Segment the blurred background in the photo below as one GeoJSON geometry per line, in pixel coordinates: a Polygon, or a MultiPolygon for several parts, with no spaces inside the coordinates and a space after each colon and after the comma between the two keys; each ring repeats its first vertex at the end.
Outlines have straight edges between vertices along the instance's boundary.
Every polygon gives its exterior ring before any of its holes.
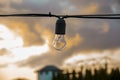
{"type": "MultiPolygon", "coordinates": [[[[47,65],[53,65],[65,70],[72,69],[77,69],[79,70],[81,66],[84,66],[84,68],[103,67],[106,62],[109,65],[108,69],[115,68],[120,68],[120,35],[119,37],[120,32],[120,28],[119,24],[120,20],[113,20],[85,19],[67,19],[65,20],[67,25],[66,26],[67,30],[66,35],[66,40],[67,44],[66,48],[62,51],[58,51],[53,48],[51,44],[54,37],[54,33],[55,25],[57,19],[55,18],[44,18],[30,17],[26,18],[22,17],[1,17],[0,20],[0,80],[10,80],[19,77],[27,78],[31,80],[36,80],[36,73],[34,72],[36,69],[40,69],[47,65]]],[[[4,14],[27,13],[43,13],[48,14],[50,11],[52,14],[69,15],[92,14],[115,14],[120,13],[120,1],[118,0],[0,0],[0,14],[4,14]]]]}

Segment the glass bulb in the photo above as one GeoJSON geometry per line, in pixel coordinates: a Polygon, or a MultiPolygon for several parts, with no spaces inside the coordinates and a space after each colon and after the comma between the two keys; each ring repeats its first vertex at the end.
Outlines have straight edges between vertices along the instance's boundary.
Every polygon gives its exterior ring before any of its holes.
{"type": "Polygon", "coordinates": [[[53,41],[53,47],[58,50],[63,50],[66,46],[66,42],[64,36],[65,35],[62,35],[58,34],[60,35],[55,35],[55,37],[53,41]]]}

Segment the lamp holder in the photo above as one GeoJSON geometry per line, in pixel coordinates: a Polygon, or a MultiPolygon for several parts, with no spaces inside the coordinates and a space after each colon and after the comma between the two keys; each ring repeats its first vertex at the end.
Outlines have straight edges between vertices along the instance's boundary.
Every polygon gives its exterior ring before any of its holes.
{"type": "Polygon", "coordinates": [[[57,20],[56,23],[55,34],[59,34],[57,35],[61,34],[59,35],[65,35],[66,25],[65,20],[61,18],[57,20]]]}

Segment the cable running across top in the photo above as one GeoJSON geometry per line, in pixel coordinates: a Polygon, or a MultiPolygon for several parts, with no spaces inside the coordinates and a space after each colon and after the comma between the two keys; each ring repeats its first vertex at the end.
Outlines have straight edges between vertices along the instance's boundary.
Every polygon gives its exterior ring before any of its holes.
{"type": "Polygon", "coordinates": [[[0,17],[55,17],[64,19],[65,18],[81,18],[94,19],[120,19],[120,14],[98,14],[84,15],[57,15],[51,14],[51,12],[48,13],[50,14],[31,14],[33,13],[25,14],[0,14],[0,17]]]}

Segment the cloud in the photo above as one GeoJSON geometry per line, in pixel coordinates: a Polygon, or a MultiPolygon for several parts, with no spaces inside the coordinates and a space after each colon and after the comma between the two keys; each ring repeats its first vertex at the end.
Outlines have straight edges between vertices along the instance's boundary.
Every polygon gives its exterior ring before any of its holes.
{"type": "MultiPolygon", "coordinates": [[[[75,19],[69,19],[71,20],[66,20],[67,24],[67,34],[65,34],[69,37],[68,40],[68,44],[67,46],[68,50],[63,51],[63,54],[58,56],[52,57],[54,56],[50,54],[53,53],[58,53],[56,52],[48,52],[50,53],[45,55],[39,56],[33,56],[31,57],[27,60],[20,62],[19,63],[20,66],[28,66],[35,67],[39,65],[40,64],[45,64],[43,65],[50,64],[54,64],[59,65],[63,63],[65,59],[78,52],[82,52],[87,51],[85,52],[94,51],[102,51],[108,49],[115,49],[120,47],[119,40],[120,42],[119,33],[119,27],[118,23],[114,20],[85,20],[79,19],[81,20],[75,19]],[[70,42],[69,40],[70,38],[70,42]]],[[[81,8],[77,11],[80,11],[76,14],[82,13],[87,14],[91,13],[92,14],[99,13],[103,13],[112,12],[110,5],[113,2],[111,1],[106,4],[103,3],[103,1],[96,1],[92,3],[87,2],[87,4],[85,1],[81,2],[87,5],[83,5],[83,7],[82,8],[79,2],[79,5],[74,5],[74,3],[71,5],[77,6],[77,8],[81,8]],[[80,12],[81,11],[83,12],[80,12]]],[[[55,23],[51,24],[45,26],[41,28],[40,29],[38,25],[36,29],[39,34],[41,33],[42,34],[48,34],[52,35],[52,32],[55,31],[50,29],[54,26],[51,26],[56,23],[54,22],[55,23]],[[49,30],[45,30],[44,27],[49,29],[49,30]],[[44,32],[46,31],[46,33],[44,32]]],[[[43,21],[49,21],[47,20],[42,18],[43,20],[40,19],[39,21],[41,22],[42,21],[41,25],[46,25],[44,24],[48,23],[43,21]]],[[[64,9],[60,12],[62,13],[62,12],[64,9]]],[[[57,9],[56,12],[58,12],[57,9]]],[[[51,38],[51,37],[52,36],[48,37],[51,38]]],[[[72,3],[67,3],[70,4],[72,3]]],[[[55,20],[51,21],[52,22],[55,20]]],[[[105,2],[107,2],[106,0],[105,2]]],[[[44,13],[44,10],[43,11],[44,13]]]]}
{"type": "Polygon", "coordinates": [[[0,0],[0,5],[1,3],[3,7],[11,7],[9,5],[12,3],[18,4],[16,3],[22,3],[23,0],[0,0]],[[3,4],[4,4],[4,5],[3,6],[3,4]]]}
{"type": "Polygon", "coordinates": [[[36,56],[36,55],[30,57],[26,60],[20,61],[16,63],[19,67],[29,66],[33,68],[35,68],[46,65],[52,65],[61,66],[64,60],[65,59],[71,55],[72,55],[75,50],[75,48],[73,50],[73,47],[76,47],[78,44],[77,42],[81,43],[82,39],[81,38],[77,33],[74,37],[68,37],[67,40],[69,41],[67,46],[65,50],[64,51],[60,51],[60,52],[55,50],[52,46],[51,48],[52,45],[49,46],[50,48],[49,52],[45,53],[47,54],[39,55],[36,56]],[[38,65],[41,64],[40,66],[38,65]],[[73,43],[75,44],[72,44],[73,43]]]}
{"type": "Polygon", "coordinates": [[[5,75],[4,76],[3,71],[0,70],[0,80],[6,80],[5,75]]]}
{"type": "MultiPolygon", "coordinates": [[[[32,1],[34,0],[24,0],[23,2],[19,4],[11,3],[10,6],[11,8],[16,10],[16,13],[21,13],[21,10],[27,11],[23,13],[31,13],[29,12],[34,13],[32,12],[37,13],[50,13],[48,12],[57,13],[61,13],[62,8],[60,7],[59,2],[60,2],[62,1],[50,0],[52,1],[48,0],[39,0],[41,1],[36,0],[32,1]]],[[[14,12],[15,14],[15,11],[14,12]]]]}
{"type": "Polygon", "coordinates": [[[119,53],[120,49],[119,47],[118,49],[112,50],[106,50],[99,52],[95,51],[91,52],[88,53],[90,54],[85,54],[84,52],[82,53],[83,52],[78,52],[78,54],[74,55],[76,54],[74,54],[65,60],[64,61],[63,66],[69,67],[67,66],[72,67],[78,67],[82,65],[91,65],[96,64],[94,65],[103,64],[107,62],[110,66],[111,65],[115,67],[120,67],[119,62],[120,64],[120,59],[116,57],[120,55],[119,53]],[[74,66],[75,65],[77,66],[74,66]]]}
{"type": "Polygon", "coordinates": [[[8,66],[8,64],[0,64],[0,68],[4,68],[8,66]]]}
{"type": "MultiPolygon", "coordinates": [[[[46,37],[42,37],[41,35],[41,37],[44,41],[44,46],[43,44],[39,44],[43,41],[39,42],[40,41],[40,37],[39,32],[38,34],[36,30],[33,30],[34,28],[30,30],[30,29],[27,25],[27,24],[22,23],[18,21],[17,23],[17,21],[14,23],[10,23],[13,21],[8,22],[10,21],[6,22],[8,21],[4,21],[2,22],[7,24],[5,25],[1,24],[0,27],[0,39],[1,37],[0,44],[0,58],[1,56],[0,61],[1,61],[0,63],[0,67],[5,67],[12,63],[14,63],[14,62],[23,60],[29,58],[30,56],[42,54],[50,50],[49,49],[47,42],[48,42],[46,37]],[[37,41],[33,42],[32,42],[28,39],[27,43],[26,41],[25,43],[26,37],[31,37],[29,38],[31,39],[32,38],[33,41],[35,37],[37,37],[37,41]],[[19,29],[19,27],[22,27],[22,29],[19,29]],[[32,34],[37,34],[33,36],[32,35],[32,34]],[[27,35],[29,34],[29,36],[27,35]],[[15,27],[17,28],[14,28],[15,27]]],[[[44,30],[44,29],[43,27],[43,31],[46,33],[44,30]]]]}
{"type": "Polygon", "coordinates": [[[115,6],[120,3],[119,2],[118,0],[92,0],[87,1],[89,0],[85,1],[87,0],[83,1],[79,0],[73,1],[71,0],[67,1],[69,0],[64,0],[58,1],[54,0],[48,1],[50,0],[39,0],[41,1],[36,0],[32,1],[34,0],[1,0],[0,3],[5,5],[0,5],[3,6],[1,10],[8,13],[21,13],[21,11],[24,13],[32,12],[37,13],[47,13],[51,11],[52,13],[59,14],[64,13],[68,14],[66,13],[72,14],[70,13],[75,14],[82,14],[86,13],[84,14],[90,14],[94,12],[91,12],[92,11],[94,10],[95,11],[96,8],[97,12],[98,13],[110,13],[108,12],[112,13],[113,11],[111,9],[111,4],[115,4],[115,6]],[[89,9],[85,8],[89,6],[89,9]],[[3,10],[6,9],[5,11],[3,10]],[[88,10],[92,10],[90,11],[88,10]]]}
{"type": "Polygon", "coordinates": [[[16,34],[13,33],[15,32],[12,32],[9,28],[2,24],[0,24],[0,39],[1,37],[0,44],[0,48],[3,49],[4,48],[5,49],[9,49],[23,45],[23,41],[21,37],[16,34]]]}
{"type": "Polygon", "coordinates": [[[90,5],[85,7],[84,9],[80,10],[80,13],[83,14],[92,14],[97,13],[100,7],[98,4],[92,3],[94,4],[90,4],[90,5]]]}
{"type": "MultiPolygon", "coordinates": [[[[32,17],[28,18],[20,17],[22,18],[14,17],[11,17],[7,18],[0,18],[0,23],[6,25],[8,29],[10,29],[16,36],[20,36],[23,40],[24,44],[23,48],[16,49],[19,47],[12,49],[15,54],[17,55],[16,59],[14,55],[14,57],[17,61],[12,61],[15,63],[8,63],[8,62],[13,60],[13,57],[8,55],[12,53],[10,52],[6,49],[0,49],[0,60],[1,58],[0,68],[5,68],[12,64],[19,66],[19,68],[28,66],[32,68],[33,69],[45,66],[46,65],[50,65],[63,66],[65,61],[69,59],[77,56],[80,55],[80,60],[81,58],[82,60],[81,55],[85,55],[87,59],[89,57],[90,59],[97,56],[102,56],[107,55],[115,60],[117,60],[113,62],[119,64],[119,57],[120,39],[119,35],[120,33],[119,20],[111,20],[85,19],[69,19],[71,18],[66,19],[66,28],[67,30],[66,35],[67,45],[65,49],[66,50],[60,51],[62,52],[57,51],[53,48],[51,44],[54,37],[54,30],[55,26],[56,18],[42,18],[32,17]],[[45,50],[34,47],[34,50],[32,50],[34,45],[35,46],[44,46],[42,45],[46,43],[45,39],[47,39],[50,50],[48,52],[44,53],[40,53],[38,52],[34,54],[33,55],[34,51],[45,50]],[[112,53],[111,54],[107,54],[103,51],[108,50],[112,53]],[[18,52],[17,51],[15,52],[15,50],[19,50],[18,51],[23,53],[18,54],[18,52]],[[30,53],[26,51],[33,51],[33,53],[30,53]],[[19,58],[22,57],[21,61],[19,58]],[[94,54],[90,53],[93,52],[94,54]],[[23,52],[25,51],[26,53],[23,52]]],[[[79,14],[90,14],[115,13],[119,13],[119,0],[67,0],[18,0],[0,0],[0,10],[1,14],[18,13],[43,13],[48,14],[46,13],[51,12],[54,14],[69,14],[74,14],[72,15],[79,14]]],[[[0,76],[0,80],[3,80],[2,77],[0,76]]],[[[15,69],[12,66],[11,70],[15,69]]],[[[9,74],[7,69],[6,72],[9,74]]],[[[20,73],[16,71],[16,73],[18,73],[19,74],[20,73]]],[[[1,41],[3,39],[1,38],[0,38],[1,41]]],[[[19,71],[23,71],[25,70],[21,70],[19,71]]],[[[14,76],[14,73],[10,73],[13,74],[14,76]]]]}
{"type": "Polygon", "coordinates": [[[12,80],[16,78],[26,78],[32,80],[36,79],[36,73],[35,75],[32,69],[27,67],[21,68],[18,67],[12,64],[7,67],[3,68],[0,69],[0,71],[1,73],[0,74],[1,74],[0,77],[1,80],[12,80]]]}
{"type": "MultiPolygon", "coordinates": [[[[33,56],[26,60],[21,62],[19,62],[19,66],[28,66],[35,67],[41,64],[55,64],[59,65],[63,63],[65,59],[78,52],[82,52],[87,51],[85,52],[94,51],[102,51],[106,49],[115,49],[120,47],[120,45],[119,40],[120,42],[119,33],[119,20],[118,22],[115,20],[97,20],[89,19],[91,20],[79,19],[66,19],[67,27],[67,34],[66,32],[67,38],[67,44],[68,42],[67,49],[61,53],[64,53],[58,56],[57,55],[53,57],[54,56],[50,54],[52,53],[54,54],[58,52],[52,51],[51,49],[51,51],[47,53],[49,54],[33,56]]],[[[113,13],[112,4],[113,3],[117,4],[117,1],[109,0],[83,0],[85,1],[80,0],[72,1],[74,0],[64,1],[58,1],[54,0],[48,1],[43,2],[43,3],[36,0],[35,1],[29,0],[31,1],[25,0],[27,1],[23,1],[19,4],[16,4],[15,1],[11,3],[10,3],[9,7],[15,13],[26,13],[30,12],[39,13],[47,13],[50,11],[55,14],[90,14],[109,13],[113,13]]],[[[2,22],[5,24],[12,30],[16,33],[22,36],[24,40],[25,44],[24,46],[41,45],[45,43],[44,41],[44,37],[47,37],[50,42],[52,42],[52,38],[54,34],[54,27],[55,21],[56,19],[51,18],[50,20],[47,18],[9,18],[5,19],[1,18],[6,21],[2,22]]],[[[114,7],[115,9],[117,8],[115,7],[114,7]]],[[[6,9],[7,11],[8,9],[8,8],[6,9]]]]}
{"type": "Polygon", "coordinates": [[[21,2],[23,0],[1,0],[0,2],[21,2]]]}
{"type": "Polygon", "coordinates": [[[67,48],[68,49],[72,47],[77,46],[81,43],[82,43],[83,39],[81,38],[79,34],[75,34],[75,36],[74,37],[70,37],[66,39],[67,43],[66,49],[67,48]]]}
{"type": "Polygon", "coordinates": [[[3,48],[1,49],[0,50],[0,56],[6,55],[10,53],[9,52],[7,49],[3,48]]]}
{"type": "MultiPolygon", "coordinates": [[[[8,14],[13,12],[14,13],[19,11],[21,11],[17,9],[12,8],[11,5],[12,4],[21,4],[23,0],[1,0],[0,3],[0,10],[2,14],[7,14],[8,12],[8,14]]],[[[27,11],[23,9],[22,11],[21,9],[22,12],[26,12],[27,11]]]]}
{"type": "Polygon", "coordinates": [[[119,4],[120,6],[120,1],[118,0],[117,1],[117,2],[112,5],[111,8],[113,11],[113,12],[117,14],[118,13],[120,13],[120,9],[119,4]]]}
{"type": "MultiPolygon", "coordinates": [[[[45,43],[44,39],[41,34],[42,33],[38,33],[35,29],[35,23],[34,22],[32,23],[31,21],[29,22],[30,21],[26,22],[19,20],[16,21],[14,20],[9,21],[9,18],[7,21],[3,21],[3,25],[4,24],[11,29],[14,33],[19,35],[23,38],[24,42],[24,46],[37,45],[41,45],[45,43]]],[[[38,27],[41,28],[41,26],[38,27]]]]}

